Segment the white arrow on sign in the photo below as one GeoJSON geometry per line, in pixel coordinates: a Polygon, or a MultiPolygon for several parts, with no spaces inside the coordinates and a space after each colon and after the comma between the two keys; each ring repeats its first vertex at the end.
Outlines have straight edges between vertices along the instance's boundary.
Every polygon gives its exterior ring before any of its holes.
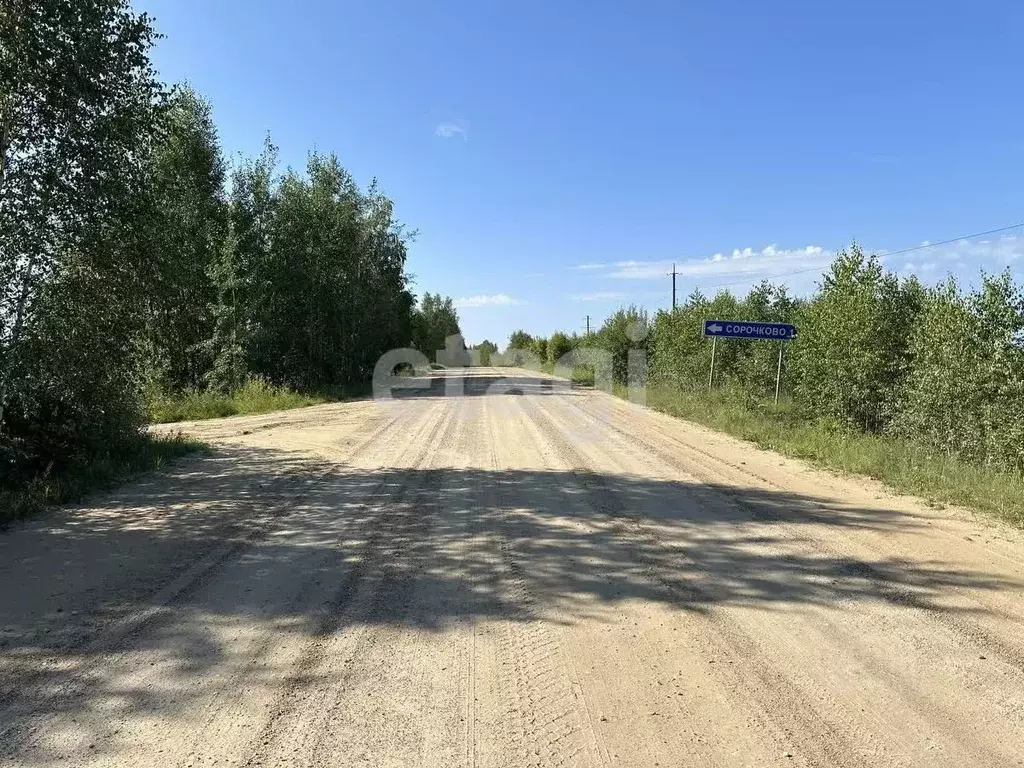
{"type": "Polygon", "coordinates": [[[708,330],[712,333],[718,333],[722,331],[724,327],[719,324],[715,323],[708,326],[708,330]]]}

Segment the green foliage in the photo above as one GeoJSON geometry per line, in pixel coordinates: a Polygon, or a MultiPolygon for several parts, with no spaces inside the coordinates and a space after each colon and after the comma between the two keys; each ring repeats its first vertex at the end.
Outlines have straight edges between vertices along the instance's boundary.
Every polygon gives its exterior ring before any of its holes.
{"type": "Polygon", "coordinates": [[[150,251],[156,257],[157,273],[149,292],[150,379],[167,391],[181,391],[200,387],[213,364],[210,343],[216,319],[217,278],[231,279],[218,273],[218,260],[227,246],[227,206],[224,197],[225,169],[209,105],[188,86],[177,88],[161,122],[158,142],[151,163],[150,176],[153,210],[148,218],[150,251]]]}
{"type": "MultiPolygon", "coordinates": [[[[733,381],[742,389],[755,395],[773,392],[778,368],[779,345],[783,345],[783,354],[788,350],[784,342],[773,343],[755,342],[735,345],[723,345],[726,353],[732,352],[734,356],[732,366],[733,381]]],[[[785,288],[765,281],[752,289],[739,305],[738,310],[743,319],[772,323],[798,323],[797,315],[801,308],[800,303],[789,297],[785,288]]]]}
{"type": "MultiPolygon", "coordinates": [[[[925,494],[933,481],[937,498],[1022,511],[1006,500],[1024,475],[1024,291],[1006,274],[984,277],[980,289],[965,296],[954,282],[929,290],[914,279],[901,281],[855,245],[838,255],[813,297],[795,300],[782,287],[762,282],[741,299],[724,290],[711,299],[696,291],[675,311],[658,311],[646,336],[649,378],[648,403],[784,451],[819,459],[830,465],[879,476],[903,488],[925,494]],[[703,321],[710,318],[797,324],[798,339],[784,344],[738,340],[718,340],[713,394],[707,394],[712,345],[703,335],[703,321]],[[771,404],[780,346],[784,351],[782,404],[771,404]],[[1016,480],[992,479],[998,471],[1009,471],[1016,480]],[[986,483],[999,490],[986,495],[986,483]]],[[[625,330],[631,321],[643,320],[636,309],[615,312],[588,341],[613,353],[616,384],[624,385],[629,350],[643,350],[644,342],[633,343],[625,330]]],[[[548,350],[571,343],[564,334],[554,333],[548,350]]]]}
{"type": "MultiPolygon", "coordinates": [[[[274,178],[275,152],[269,144],[262,157],[238,169],[231,201],[232,232],[237,251],[221,270],[237,285],[232,292],[222,291],[217,353],[232,355],[232,339],[243,349],[249,372],[298,390],[315,391],[368,379],[379,356],[389,349],[407,345],[412,332],[409,316],[412,300],[405,275],[406,241],[402,227],[393,218],[392,203],[372,186],[363,194],[334,155],[310,154],[305,175],[289,169],[281,178],[274,178]]],[[[228,363],[217,367],[231,371],[228,363]]]]}
{"type": "MultiPolygon", "coordinates": [[[[961,505],[993,514],[1019,526],[1024,526],[1024,475],[1000,472],[959,457],[939,454],[914,440],[856,432],[837,432],[826,424],[809,416],[795,403],[782,403],[777,407],[769,400],[740,398],[733,389],[719,389],[711,393],[657,386],[647,389],[647,403],[649,407],[752,441],[760,447],[817,463],[828,468],[869,476],[884,482],[896,490],[919,495],[933,502],[961,505]]],[[[617,394],[626,397],[625,388],[619,387],[617,394]]]]}
{"type": "Polygon", "coordinates": [[[548,341],[547,350],[547,362],[553,365],[559,362],[562,358],[573,350],[576,345],[573,337],[569,337],[564,333],[559,331],[552,334],[548,341]]]}
{"type": "MultiPolygon", "coordinates": [[[[394,217],[392,202],[372,184],[361,190],[333,155],[310,154],[305,171],[277,171],[276,150],[268,141],[261,157],[240,160],[226,192],[225,167],[209,105],[187,85],[170,91],[155,76],[147,55],[156,35],[146,15],[133,13],[127,1],[13,0],[0,6],[0,489],[34,484],[51,489],[139,447],[148,409],[157,420],[255,412],[321,401],[301,393],[352,391],[369,379],[382,352],[414,342],[413,301],[405,268],[408,233],[394,217]]],[[[417,314],[424,347],[459,331],[451,300],[427,296],[417,314]]],[[[65,498],[48,492],[31,498],[65,498]]]]}
{"type": "Polygon", "coordinates": [[[169,394],[163,391],[154,389],[149,393],[148,414],[151,423],[161,423],[207,419],[238,415],[249,415],[296,408],[328,402],[329,398],[322,396],[312,396],[274,385],[260,378],[252,378],[239,388],[227,393],[210,390],[191,390],[176,394],[169,394]]]}
{"type": "MultiPolygon", "coordinates": [[[[663,311],[655,316],[650,342],[650,369],[652,380],[660,384],[685,389],[706,389],[711,362],[712,346],[703,335],[703,324],[706,319],[746,319],[767,322],[791,322],[797,305],[787,295],[784,288],[766,282],[754,288],[743,301],[723,290],[710,300],[697,291],[673,312],[663,311]]],[[[774,344],[741,341],[733,343],[721,343],[716,346],[715,363],[715,385],[759,395],[766,393],[774,386],[778,349],[774,344]]]]}
{"type": "Polygon", "coordinates": [[[800,335],[792,345],[791,366],[794,376],[793,392],[796,398],[810,413],[845,427],[874,432],[881,431],[899,411],[905,381],[910,369],[911,357],[908,340],[920,308],[922,291],[916,283],[901,283],[894,275],[885,272],[877,258],[865,256],[855,244],[849,251],[840,253],[825,278],[821,290],[800,317],[800,335]]]}
{"type": "Polygon", "coordinates": [[[544,362],[544,358],[539,358],[536,353],[534,337],[522,329],[518,329],[511,334],[505,350],[501,355],[501,365],[515,367],[534,367],[544,362]]]}
{"type": "Polygon", "coordinates": [[[492,365],[492,358],[497,353],[498,349],[497,345],[486,339],[473,347],[479,354],[479,365],[484,366],[488,366],[492,365]]]}
{"type": "Polygon", "coordinates": [[[506,349],[516,349],[523,350],[532,349],[534,340],[530,334],[520,329],[513,332],[510,336],[506,349]]]}
{"type": "Polygon", "coordinates": [[[710,315],[705,307],[706,303],[702,295],[694,294],[686,303],[674,311],[659,311],[654,318],[650,341],[651,359],[649,363],[649,373],[653,381],[665,386],[680,389],[693,389],[705,383],[710,363],[710,351],[702,334],[703,320],[710,315]]]}
{"type": "Polygon", "coordinates": [[[133,13],[125,0],[94,0],[88,3],[41,0],[5,3],[0,11],[0,463],[0,485],[16,484],[41,472],[54,475],[86,462],[89,456],[133,443],[142,427],[140,339],[152,269],[142,224],[151,210],[148,194],[148,162],[163,102],[162,87],[155,79],[147,57],[155,35],[147,16],[133,13]]]}
{"type": "Polygon", "coordinates": [[[76,458],[59,472],[50,466],[18,486],[0,486],[0,525],[33,514],[49,505],[82,501],[90,492],[106,491],[140,473],[160,469],[168,463],[188,454],[205,450],[204,445],[177,434],[166,436],[137,435],[89,455],[76,458]]]}
{"type": "Polygon", "coordinates": [[[427,292],[412,314],[412,331],[413,347],[421,352],[434,362],[439,362],[437,354],[446,351],[446,339],[451,336],[460,334],[459,318],[452,297],[443,297],[439,294],[432,294],[427,292]]]}
{"type": "Polygon", "coordinates": [[[650,329],[648,316],[645,310],[634,306],[621,308],[607,319],[588,344],[608,351],[612,357],[612,373],[614,381],[623,384],[633,379],[632,383],[642,383],[646,378],[638,369],[634,369],[634,375],[630,377],[630,358],[632,354],[634,360],[646,360],[648,353],[650,329]],[[640,381],[636,381],[636,374],[640,374],[640,381]]]}
{"type": "Polygon", "coordinates": [[[548,339],[543,337],[536,337],[533,341],[531,348],[538,360],[543,361],[548,359],[549,352],[548,348],[549,346],[548,339]]]}
{"type": "Polygon", "coordinates": [[[980,290],[965,297],[953,281],[928,292],[911,338],[912,367],[905,390],[905,402],[893,430],[947,455],[960,455],[980,463],[1024,471],[1024,297],[1007,272],[997,277],[985,276],[980,290]]]}
{"type": "Polygon", "coordinates": [[[243,385],[251,369],[263,369],[268,355],[266,350],[273,327],[269,311],[263,304],[270,290],[271,238],[274,210],[273,184],[278,150],[268,139],[260,156],[243,160],[232,176],[228,212],[228,227],[226,239],[211,268],[218,295],[213,306],[214,328],[209,344],[212,365],[206,376],[206,383],[213,389],[226,393],[243,385]]]}

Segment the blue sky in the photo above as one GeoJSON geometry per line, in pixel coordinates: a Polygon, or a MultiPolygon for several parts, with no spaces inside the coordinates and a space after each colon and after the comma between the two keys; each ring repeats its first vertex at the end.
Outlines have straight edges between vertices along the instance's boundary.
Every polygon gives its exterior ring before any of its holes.
{"type": "MultiPolygon", "coordinates": [[[[1018,0],[862,2],[618,2],[563,0],[499,2],[193,0],[139,0],[166,36],[155,52],[156,65],[167,81],[188,79],[212,101],[225,152],[255,154],[269,131],[286,165],[301,166],[309,149],[335,152],[362,184],[376,176],[404,222],[420,232],[409,253],[418,293],[439,291],[457,298],[467,339],[504,341],[517,326],[535,333],[582,329],[586,314],[599,319],[626,302],[654,309],[670,305],[670,268],[678,264],[680,294],[727,284],[740,292],[762,278],[783,276],[796,292],[809,291],[832,253],[855,238],[872,251],[892,251],[1024,221],[1023,4],[1018,0]]],[[[1024,271],[1024,233],[1019,229],[888,258],[890,267],[934,283],[950,272],[970,283],[982,269],[1024,271]]]]}

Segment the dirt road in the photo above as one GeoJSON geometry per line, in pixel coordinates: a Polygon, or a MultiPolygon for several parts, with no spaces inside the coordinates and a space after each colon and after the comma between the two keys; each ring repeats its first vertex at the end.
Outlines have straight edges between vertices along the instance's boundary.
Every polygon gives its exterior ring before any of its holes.
{"type": "Polygon", "coordinates": [[[450,376],[384,405],[369,401],[185,425],[218,448],[79,508],[53,513],[0,535],[0,764],[14,766],[516,766],[1024,766],[1024,536],[962,512],[932,510],[865,481],[842,479],[597,393],[574,390],[519,372],[476,369],[466,381],[450,376]]]}

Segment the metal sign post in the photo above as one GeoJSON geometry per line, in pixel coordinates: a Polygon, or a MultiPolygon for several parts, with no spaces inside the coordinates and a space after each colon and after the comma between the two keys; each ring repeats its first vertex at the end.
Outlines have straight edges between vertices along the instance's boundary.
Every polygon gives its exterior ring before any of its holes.
{"type": "Polygon", "coordinates": [[[717,337],[753,340],[776,340],[780,342],[777,369],[775,396],[775,403],[778,404],[780,393],[784,343],[797,337],[797,327],[791,324],[779,323],[765,323],[749,321],[705,320],[703,336],[713,338],[711,365],[708,386],[710,393],[713,384],[717,337]]]}
{"type": "Polygon", "coordinates": [[[716,350],[717,338],[713,338],[712,355],[711,359],[711,363],[709,375],[708,388],[709,392],[711,392],[713,384],[714,367],[715,363],[716,350]]]}
{"type": "Polygon", "coordinates": [[[774,404],[778,405],[780,393],[780,387],[784,345],[780,340],[779,346],[779,350],[776,382],[774,404]]]}

